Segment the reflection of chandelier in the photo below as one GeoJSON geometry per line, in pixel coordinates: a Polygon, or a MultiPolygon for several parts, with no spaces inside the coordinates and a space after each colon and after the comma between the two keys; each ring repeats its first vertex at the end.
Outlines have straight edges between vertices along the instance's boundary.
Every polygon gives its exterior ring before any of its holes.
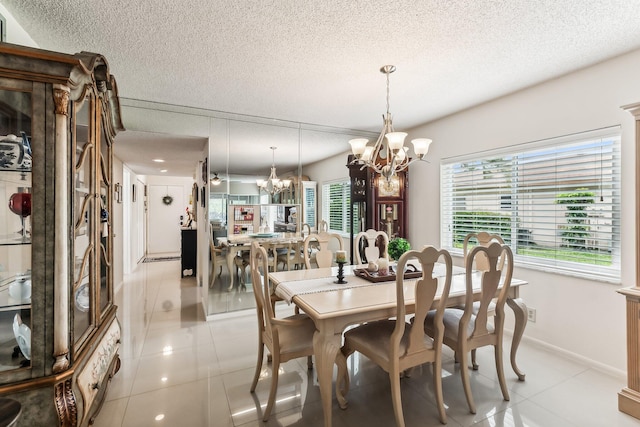
{"type": "Polygon", "coordinates": [[[211,184],[215,186],[219,186],[222,182],[222,180],[218,177],[218,173],[214,173],[214,177],[215,178],[211,179],[211,184]]]}
{"type": "Polygon", "coordinates": [[[387,87],[386,97],[387,103],[387,109],[386,113],[383,117],[384,122],[382,130],[376,142],[373,146],[367,146],[368,139],[362,138],[353,139],[348,142],[351,144],[353,154],[355,158],[351,164],[361,164],[363,168],[368,167],[384,177],[389,182],[396,173],[405,169],[412,163],[417,160],[424,161],[429,149],[432,140],[425,138],[412,139],[414,151],[417,158],[410,160],[408,154],[409,147],[404,147],[404,140],[408,133],[401,132],[395,132],[393,128],[391,115],[389,111],[389,74],[395,71],[395,66],[391,65],[385,65],[379,70],[386,75],[387,87]],[[381,157],[381,150],[387,156],[381,157]],[[384,143],[384,137],[388,142],[384,143]],[[377,160],[381,160],[380,164],[377,160]]]}
{"type": "Polygon", "coordinates": [[[272,195],[277,194],[286,189],[288,189],[291,183],[291,180],[285,179],[281,180],[277,177],[276,173],[275,160],[275,150],[278,148],[273,146],[269,148],[272,150],[272,163],[270,175],[267,180],[258,179],[257,182],[259,189],[264,191],[272,195]]]}

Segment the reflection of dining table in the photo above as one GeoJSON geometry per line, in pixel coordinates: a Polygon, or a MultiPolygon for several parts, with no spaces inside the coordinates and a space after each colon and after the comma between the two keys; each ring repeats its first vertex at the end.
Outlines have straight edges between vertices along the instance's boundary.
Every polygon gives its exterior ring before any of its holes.
{"type": "MultiPolygon", "coordinates": [[[[290,252],[295,249],[296,251],[304,238],[298,234],[294,233],[265,233],[263,234],[241,234],[229,236],[224,243],[227,247],[227,253],[226,258],[228,270],[230,273],[230,282],[228,290],[232,290],[234,286],[235,274],[235,258],[243,251],[250,251],[250,246],[252,242],[256,241],[269,252],[273,251],[273,270],[276,271],[277,259],[276,249],[285,249],[290,252]]],[[[287,269],[291,269],[290,257],[287,257],[287,269]]],[[[242,270],[241,274],[247,273],[242,270]]]]}
{"type": "MultiPolygon", "coordinates": [[[[355,266],[345,266],[347,284],[343,285],[334,283],[338,267],[316,269],[274,272],[268,273],[276,296],[296,305],[314,321],[317,330],[313,340],[317,372],[323,408],[325,427],[331,426],[333,364],[342,343],[342,332],[350,325],[393,317],[396,312],[396,289],[395,280],[391,281],[374,283],[352,274],[355,266]]],[[[526,325],[526,306],[519,296],[519,287],[528,283],[518,279],[512,279],[507,302],[515,314],[515,324],[510,357],[512,368],[520,380],[524,380],[525,374],[518,369],[516,362],[516,353],[526,325]]],[[[465,300],[465,270],[461,267],[454,267],[452,281],[447,306],[451,307],[464,305],[465,300]]],[[[414,311],[414,280],[406,279],[404,292],[408,315],[414,311]]],[[[476,272],[473,281],[479,288],[481,272],[476,272]]],[[[438,276],[438,269],[444,272],[444,266],[437,264],[433,276],[438,276]]],[[[344,407],[347,402],[341,401],[339,406],[344,407]]],[[[437,295],[433,307],[440,299],[437,295]]]]}

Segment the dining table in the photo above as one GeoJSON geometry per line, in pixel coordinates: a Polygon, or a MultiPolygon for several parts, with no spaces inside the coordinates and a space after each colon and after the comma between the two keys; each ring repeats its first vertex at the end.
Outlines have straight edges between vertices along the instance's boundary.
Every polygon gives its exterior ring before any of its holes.
{"type": "MultiPolygon", "coordinates": [[[[314,354],[324,416],[324,427],[332,426],[333,367],[336,357],[341,348],[343,331],[351,325],[394,317],[396,312],[396,281],[373,282],[354,274],[354,270],[366,267],[361,265],[343,266],[347,284],[337,284],[338,267],[270,272],[269,276],[274,296],[287,302],[294,304],[314,321],[316,329],[313,339],[314,354]]],[[[515,320],[510,357],[511,366],[520,381],[525,380],[525,374],[518,367],[516,361],[517,350],[525,329],[527,318],[526,304],[519,296],[520,287],[528,283],[524,280],[512,278],[507,303],[515,315],[515,320]]],[[[466,269],[454,265],[452,272],[452,281],[446,307],[464,306],[466,293],[466,269]]],[[[404,279],[404,294],[407,314],[411,314],[415,311],[414,300],[415,279],[404,279]]],[[[482,272],[477,271],[473,273],[474,294],[479,297],[481,276],[482,272]]],[[[444,264],[436,264],[433,277],[444,277],[445,269],[444,264]]],[[[440,299],[438,290],[433,308],[439,303],[440,299]]],[[[342,408],[346,407],[346,401],[340,399],[339,403],[342,408]]]]}

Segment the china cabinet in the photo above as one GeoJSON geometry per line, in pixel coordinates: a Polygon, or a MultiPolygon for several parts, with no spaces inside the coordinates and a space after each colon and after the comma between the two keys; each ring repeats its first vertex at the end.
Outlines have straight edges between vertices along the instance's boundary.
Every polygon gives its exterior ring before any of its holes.
{"type": "MultiPolygon", "coordinates": [[[[635,286],[618,290],[626,299],[626,322],[627,344],[627,385],[618,394],[618,409],[640,420],[640,261],[636,261],[636,275],[635,286]]],[[[635,241],[636,257],[640,251],[640,214],[640,102],[621,107],[634,116],[635,120],[636,171],[636,230],[635,241]]]]}
{"type": "Polygon", "coordinates": [[[122,129],[116,83],[103,56],[86,52],[70,55],[0,43],[0,396],[15,399],[23,406],[19,425],[48,426],[83,426],[91,424],[100,407],[112,376],[119,368],[120,329],[113,300],[112,192],[112,143],[117,132],[122,129]]]}

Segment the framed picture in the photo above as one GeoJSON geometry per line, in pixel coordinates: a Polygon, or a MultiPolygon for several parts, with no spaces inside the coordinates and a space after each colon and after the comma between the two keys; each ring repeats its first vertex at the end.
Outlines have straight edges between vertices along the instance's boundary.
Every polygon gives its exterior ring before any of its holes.
{"type": "Polygon", "coordinates": [[[208,163],[208,158],[205,158],[202,164],[202,171],[201,173],[202,177],[202,182],[205,184],[207,184],[209,176],[208,163]]]}
{"type": "Polygon", "coordinates": [[[200,197],[201,207],[205,208],[205,188],[204,185],[201,189],[201,195],[200,197]]]}
{"type": "Polygon", "coordinates": [[[136,202],[137,200],[137,188],[136,184],[133,184],[132,187],[132,202],[136,202]]]}
{"type": "Polygon", "coordinates": [[[116,183],[114,187],[114,200],[118,203],[122,203],[122,186],[120,183],[116,183]]]}

